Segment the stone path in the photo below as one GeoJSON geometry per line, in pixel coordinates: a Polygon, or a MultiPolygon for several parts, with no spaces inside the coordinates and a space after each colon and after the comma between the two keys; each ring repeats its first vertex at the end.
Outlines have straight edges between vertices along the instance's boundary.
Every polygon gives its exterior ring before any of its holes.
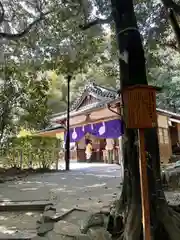
{"type": "MultiPolygon", "coordinates": [[[[55,205],[56,211],[56,216],[60,216],[73,208],[78,208],[93,212],[96,212],[103,207],[110,205],[111,202],[119,197],[121,189],[116,187],[120,186],[121,176],[121,171],[120,166],[116,165],[96,164],[79,164],[71,163],[71,172],[63,172],[34,175],[30,176],[15,182],[7,182],[0,185],[0,203],[12,201],[17,202],[19,201],[24,202],[29,201],[34,202],[51,201],[55,205]]],[[[36,222],[40,217],[41,212],[27,210],[22,212],[0,212],[0,239],[22,239],[22,233],[25,239],[28,235],[30,238],[36,235],[36,222]],[[7,235],[12,237],[7,238],[7,235]]],[[[72,213],[76,216],[71,216],[69,221],[68,217],[65,218],[55,226],[55,231],[70,231],[71,228],[78,229],[77,227],[82,219],[86,219],[86,214],[82,212],[78,213],[72,213]],[[68,229],[64,229],[63,224],[67,225],[67,221],[69,225],[68,229]]],[[[179,192],[174,193],[168,192],[166,194],[169,200],[175,201],[179,202],[180,196],[179,192]]],[[[50,239],[56,239],[53,235],[50,239]]]]}
{"type": "Polygon", "coordinates": [[[115,197],[119,192],[118,186],[120,181],[120,167],[117,165],[93,164],[76,164],[72,165],[73,169],[69,172],[62,172],[47,174],[42,174],[30,176],[22,180],[15,182],[0,184],[0,201],[40,201],[53,200],[59,212],[60,208],[61,210],[61,206],[72,208],[72,206],[89,206],[93,202],[103,203],[107,203],[112,200],[112,194],[115,197]]]}
{"type": "MultiPolygon", "coordinates": [[[[0,201],[52,201],[56,207],[57,215],[59,215],[75,207],[92,211],[96,211],[109,204],[119,196],[121,190],[116,186],[119,186],[120,180],[120,167],[117,165],[93,164],[79,164],[71,163],[71,172],[62,172],[47,174],[42,174],[30,176],[20,180],[21,181],[0,184],[0,201]]],[[[17,229],[21,229],[34,231],[35,223],[40,213],[33,213],[29,212],[19,213],[6,213],[1,212],[0,224],[1,228],[0,230],[1,234],[8,232],[17,232],[17,229]]]]}

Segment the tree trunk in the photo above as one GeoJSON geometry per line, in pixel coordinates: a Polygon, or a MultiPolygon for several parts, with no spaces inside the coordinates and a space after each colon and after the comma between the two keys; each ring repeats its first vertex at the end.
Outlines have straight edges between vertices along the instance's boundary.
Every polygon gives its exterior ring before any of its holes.
{"type": "MultiPolygon", "coordinates": [[[[133,6],[133,0],[111,0],[114,20],[116,29],[117,39],[120,55],[124,55],[123,60],[120,56],[121,90],[127,86],[138,84],[147,84],[145,61],[144,52],[142,44],[142,40],[139,32],[133,6]]],[[[145,131],[145,141],[147,156],[147,165],[149,189],[149,198],[151,214],[152,239],[157,239],[178,240],[180,236],[180,216],[174,211],[168,207],[162,187],[161,181],[159,149],[157,131],[156,129],[149,129],[145,131]],[[179,222],[175,223],[178,218],[179,222]]],[[[117,213],[123,215],[124,225],[123,234],[120,236],[125,240],[138,240],[142,239],[141,207],[139,166],[138,141],[138,135],[136,130],[126,129],[123,139],[124,143],[123,151],[124,169],[124,180],[122,192],[117,208],[117,213]]]]}

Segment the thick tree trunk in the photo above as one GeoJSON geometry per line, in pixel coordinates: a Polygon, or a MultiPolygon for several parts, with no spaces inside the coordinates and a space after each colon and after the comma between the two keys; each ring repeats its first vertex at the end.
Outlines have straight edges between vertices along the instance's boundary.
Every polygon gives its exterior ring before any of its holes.
{"type": "MultiPolygon", "coordinates": [[[[133,0],[111,0],[114,20],[116,28],[117,39],[120,55],[124,55],[123,59],[120,58],[121,88],[122,89],[127,86],[138,84],[147,84],[145,61],[144,52],[142,44],[142,40],[139,32],[133,6],[133,0]]],[[[117,208],[117,213],[123,215],[124,219],[124,226],[123,233],[121,237],[125,240],[140,240],[142,236],[141,207],[140,187],[138,144],[138,138],[137,131],[135,130],[126,129],[124,137],[124,149],[123,153],[124,165],[124,180],[122,193],[117,208]]],[[[150,129],[145,131],[147,158],[147,165],[149,188],[149,192],[151,215],[152,235],[152,239],[159,239],[178,240],[180,237],[180,221],[176,225],[175,220],[180,220],[179,215],[170,208],[168,206],[162,189],[160,169],[160,162],[158,142],[157,132],[156,129],[150,129]]]]}

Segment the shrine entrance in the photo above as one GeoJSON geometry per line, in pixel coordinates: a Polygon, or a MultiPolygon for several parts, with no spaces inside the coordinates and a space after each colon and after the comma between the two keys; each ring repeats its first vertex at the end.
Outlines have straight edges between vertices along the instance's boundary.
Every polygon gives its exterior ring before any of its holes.
{"type": "Polygon", "coordinates": [[[87,162],[86,150],[87,142],[90,141],[91,141],[92,145],[92,154],[90,160],[87,161],[92,162],[104,162],[104,152],[106,143],[106,139],[102,138],[98,138],[92,135],[87,133],[80,141],[76,142],[76,156],[77,162],[87,162]]]}
{"type": "MultiPolygon", "coordinates": [[[[91,82],[89,82],[81,92],[80,90],[76,100],[73,101],[70,114],[70,131],[71,139],[70,141],[73,146],[71,149],[71,159],[78,161],[86,161],[85,156],[85,141],[83,140],[88,133],[92,137],[92,142],[95,147],[92,160],[95,161],[108,162],[107,157],[110,152],[106,147],[104,151],[103,143],[106,141],[107,146],[112,139],[115,143],[115,148],[114,152],[118,153],[120,161],[121,163],[122,156],[121,143],[121,139],[122,131],[117,130],[117,135],[108,136],[109,132],[111,132],[112,127],[106,126],[110,122],[115,125],[113,132],[116,134],[116,128],[122,126],[121,117],[121,98],[115,89],[108,89],[91,82]],[[103,133],[104,129],[107,130],[106,128],[111,129],[103,133]],[[98,153],[98,149],[103,149],[98,153]]],[[[171,112],[161,109],[156,109],[157,111],[159,139],[161,162],[168,163],[172,153],[177,153],[178,148],[175,148],[180,141],[180,115],[176,113],[171,112]]],[[[66,126],[67,112],[63,112],[54,115],[51,120],[54,125],[66,126]]],[[[52,131],[46,131],[43,135],[50,135],[52,131]]],[[[64,134],[66,127],[64,127],[64,130],[55,130],[55,134],[59,131],[63,131],[64,134]]]]}
{"type": "Polygon", "coordinates": [[[119,157],[120,153],[119,140],[123,133],[121,120],[117,119],[102,122],[94,123],[76,127],[70,129],[70,142],[76,144],[76,147],[72,150],[71,151],[71,158],[76,158],[78,163],[79,162],[86,162],[87,160],[86,153],[86,149],[87,141],[90,140],[92,144],[92,151],[91,162],[96,162],[115,163],[119,163],[119,157]]]}
{"type": "MultiPolygon", "coordinates": [[[[111,156],[111,161],[108,163],[119,162],[120,157],[121,146],[118,150],[118,147],[122,144],[119,144],[119,139],[122,135],[122,123],[120,113],[120,100],[119,95],[116,90],[111,90],[107,88],[99,86],[92,82],[85,86],[85,87],[76,100],[74,100],[70,110],[70,120],[69,118],[70,129],[69,133],[70,137],[70,144],[75,143],[75,147],[71,150],[70,159],[77,160],[77,162],[86,162],[86,157],[85,150],[87,145],[85,139],[90,138],[92,145],[92,155],[91,162],[108,162],[108,156],[111,156]],[[113,150],[111,146],[110,146],[113,141],[113,150]]],[[[63,124],[65,127],[67,124],[67,112],[62,113],[64,114],[54,116],[52,120],[54,122],[57,124],[63,124]]],[[[66,140],[66,131],[65,133],[65,142],[66,140]]]]}

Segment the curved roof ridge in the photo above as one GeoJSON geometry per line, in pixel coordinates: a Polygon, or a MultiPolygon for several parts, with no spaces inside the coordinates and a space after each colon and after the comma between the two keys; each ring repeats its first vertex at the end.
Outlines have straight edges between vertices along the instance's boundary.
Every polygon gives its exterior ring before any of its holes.
{"type": "Polygon", "coordinates": [[[113,89],[105,86],[99,85],[95,83],[93,84],[100,88],[104,89],[111,92],[117,93],[117,91],[114,87],[113,89]]]}
{"type": "Polygon", "coordinates": [[[95,96],[96,97],[95,95],[97,95],[97,98],[101,100],[108,99],[115,99],[118,95],[117,91],[112,89],[110,89],[106,87],[98,85],[95,81],[95,80],[90,79],[84,87],[79,93],[78,95],[79,95],[72,105],[71,107],[71,111],[77,108],[81,102],[82,100],[83,94],[85,97],[86,93],[91,94],[95,96]]]}

